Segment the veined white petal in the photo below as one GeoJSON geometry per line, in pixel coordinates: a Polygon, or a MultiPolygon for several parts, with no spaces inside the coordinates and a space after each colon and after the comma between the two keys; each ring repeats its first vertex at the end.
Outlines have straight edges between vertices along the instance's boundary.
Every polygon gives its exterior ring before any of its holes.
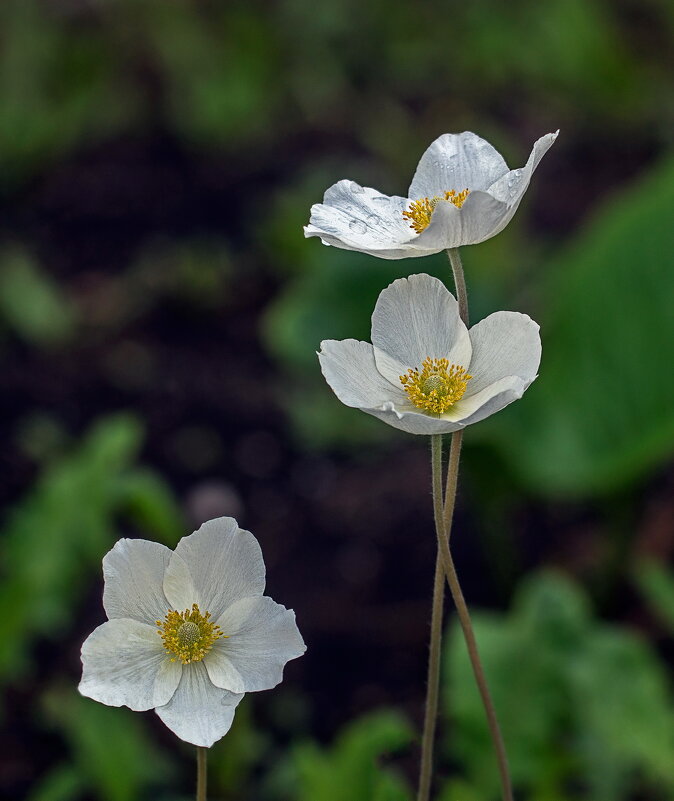
{"type": "Polygon", "coordinates": [[[445,134],[436,139],[422,155],[409,189],[409,197],[413,199],[443,197],[445,191],[452,190],[459,192],[465,189],[472,191],[486,189],[509,170],[500,154],[490,143],[470,131],[458,134],[445,134]]]}
{"type": "Polygon", "coordinates": [[[173,608],[179,611],[189,608],[194,603],[198,604],[202,613],[210,612],[213,620],[217,620],[225,609],[240,598],[263,594],[265,583],[265,569],[260,547],[256,539],[250,532],[240,529],[233,518],[221,517],[206,522],[195,533],[181,539],[172,555],[165,573],[164,591],[173,608]]]}
{"type": "Polygon", "coordinates": [[[109,618],[131,618],[147,624],[153,625],[157,619],[162,619],[170,607],[163,591],[164,573],[172,553],[170,549],[158,543],[140,539],[134,540],[125,538],[118,541],[103,559],[103,570],[105,583],[103,594],[103,605],[109,618]]]}
{"type": "Polygon", "coordinates": [[[463,397],[443,415],[443,419],[458,424],[464,427],[480,421],[504,408],[512,402],[520,398],[530,383],[518,376],[511,375],[500,379],[472,395],[463,397]]]}
{"type": "Polygon", "coordinates": [[[309,225],[304,228],[305,237],[319,236],[324,243],[344,249],[366,252],[384,258],[393,259],[427,254],[424,252],[416,252],[415,244],[417,237],[402,214],[408,204],[408,199],[397,196],[388,196],[368,187],[362,187],[351,180],[341,180],[326,191],[323,203],[312,205],[309,225]]]}
{"type": "Polygon", "coordinates": [[[423,435],[442,434],[454,432],[464,427],[463,423],[435,417],[412,409],[409,405],[405,408],[401,408],[392,404],[386,404],[382,407],[361,410],[383,421],[395,428],[412,434],[423,435]]]}
{"type": "Polygon", "coordinates": [[[182,670],[180,661],[172,662],[164,648],[156,626],[151,626],[132,619],[116,618],[101,625],[87,638],[82,647],[83,676],[78,689],[82,695],[111,706],[126,706],[135,711],[144,711],[167,703],[173,695],[179,683],[182,670]]]}
{"type": "Polygon", "coordinates": [[[525,314],[507,311],[499,311],[488,316],[471,328],[469,332],[473,348],[469,371],[473,377],[469,382],[464,400],[503,378],[510,376],[516,376],[522,379],[526,387],[533,381],[537,374],[541,357],[541,343],[538,324],[525,314]]]}
{"type": "Polygon", "coordinates": [[[229,679],[230,669],[226,664],[221,679],[218,660],[229,662],[243,679],[245,692],[270,689],[281,682],[285,663],[302,655],[306,648],[295,621],[295,613],[274,602],[270,597],[259,596],[241,599],[226,610],[217,622],[228,637],[215,642],[205,661],[212,681],[219,686],[229,688],[226,683],[229,679]]]}
{"type": "Polygon", "coordinates": [[[425,358],[447,358],[451,363],[466,367],[470,362],[472,350],[467,329],[460,318],[456,299],[437,278],[424,274],[396,280],[380,293],[372,317],[372,341],[374,348],[374,359],[380,373],[395,386],[400,384],[400,376],[406,373],[408,368],[419,368],[425,358]]]}
{"type": "Polygon", "coordinates": [[[181,680],[175,693],[169,702],[155,710],[160,719],[181,739],[198,746],[209,747],[228,732],[232,724],[235,710],[244,695],[235,694],[214,686],[202,661],[184,665],[181,680]]]}
{"type": "Polygon", "coordinates": [[[507,205],[507,210],[491,235],[498,233],[507,225],[514,215],[529,185],[532,175],[545,154],[555,141],[559,132],[546,134],[535,142],[527,163],[524,167],[510,171],[489,187],[487,191],[494,198],[503,202],[507,205]]]}
{"type": "Polygon", "coordinates": [[[428,248],[429,252],[479,243],[491,237],[497,229],[502,230],[501,222],[509,212],[505,204],[483,191],[475,191],[470,193],[460,209],[449,201],[439,201],[432,215],[430,224],[419,236],[416,244],[420,248],[428,248]]]}
{"type": "Polygon", "coordinates": [[[393,385],[378,372],[373,353],[373,346],[368,343],[349,339],[340,341],[328,340],[321,342],[321,351],[318,355],[324,377],[341,402],[348,406],[358,408],[383,405],[386,401],[403,402],[405,397],[399,380],[393,385]]]}

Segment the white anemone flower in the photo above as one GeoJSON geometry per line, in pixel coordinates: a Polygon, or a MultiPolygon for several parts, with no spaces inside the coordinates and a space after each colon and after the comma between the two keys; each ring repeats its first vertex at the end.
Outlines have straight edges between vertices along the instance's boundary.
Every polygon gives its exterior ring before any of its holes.
{"type": "Polygon", "coordinates": [[[510,171],[503,158],[492,145],[471,131],[458,134],[444,134],[434,141],[421,157],[408,192],[408,197],[389,196],[350,180],[341,180],[326,191],[322,204],[312,205],[309,225],[304,227],[305,237],[319,236],[325,245],[366,253],[385,259],[396,259],[425,256],[446,249],[483,242],[502,231],[514,215],[537,166],[559,133],[548,133],[536,141],[525,167],[510,171]]]}
{"type": "Polygon", "coordinates": [[[541,355],[539,326],[525,314],[507,311],[493,313],[468,330],[460,318],[457,300],[439,280],[425,273],[396,280],[380,293],[372,317],[372,344],[351,339],[323,341],[318,355],[323,375],[341,402],[376,417],[394,427],[410,433],[429,435],[453,432],[484,419],[519,398],[536,377],[541,355]]]}
{"type": "Polygon", "coordinates": [[[103,559],[104,585],[103,604],[109,620],[94,630],[82,646],[83,673],[79,692],[109,706],[126,706],[135,711],[154,709],[163,722],[182,740],[207,748],[229,731],[236,707],[246,692],[269,689],[280,683],[285,663],[303,654],[306,648],[296,624],[294,612],[264,596],[265,568],[259,544],[250,532],[240,529],[233,518],[224,517],[205,522],[198,531],[181,539],[174,551],[152,541],[121,539],[103,559]]]}

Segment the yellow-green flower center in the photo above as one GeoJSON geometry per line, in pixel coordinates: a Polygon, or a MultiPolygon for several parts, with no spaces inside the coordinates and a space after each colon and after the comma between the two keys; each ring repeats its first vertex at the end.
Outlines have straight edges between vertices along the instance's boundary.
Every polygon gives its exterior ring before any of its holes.
{"type": "Polygon", "coordinates": [[[165,650],[171,655],[171,662],[179,659],[184,664],[201,661],[217,639],[226,637],[218,626],[210,620],[211,616],[210,612],[202,613],[196,603],[190,608],[181,613],[170,609],[163,620],[156,620],[165,650]]]}
{"type": "Polygon", "coordinates": [[[450,365],[447,359],[434,359],[427,357],[422,363],[420,370],[410,368],[406,375],[400,376],[400,380],[406,393],[413,404],[424,411],[439,415],[445,412],[462,397],[466,389],[468,380],[472,378],[463,367],[454,364],[450,365]]]}
{"type": "Polygon", "coordinates": [[[459,193],[454,190],[447,190],[442,197],[436,196],[430,199],[426,197],[418,200],[412,201],[408,210],[401,213],[403,217],[411,221],[410,227],[414,229],[416,233],[420,233],[430,224],[432,215],[438,203],[443,200],[449,201],[458,208],[461,208],[469,193],[469,189],[465,189],[459,193]]]}

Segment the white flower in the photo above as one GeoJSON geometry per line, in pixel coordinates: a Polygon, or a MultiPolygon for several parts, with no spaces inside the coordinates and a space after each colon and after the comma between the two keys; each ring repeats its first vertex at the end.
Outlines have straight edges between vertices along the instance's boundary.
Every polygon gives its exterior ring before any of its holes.
{"type": "Polygon", "coordinates": [[[422,156],[406,197],[388,196],[349,180],[341,180],[326,191],[322,204],[312,205],[309,225],[304,227],[305,237],[319,236],[324,244],[361,252],[387,259],[425,256],[446,249],[483,242],[503,230],[515,213],[539,162],[556,139],[558,132],[548,134],[536,141],[526,165],[520,169],[509,170],[503,158],[488,142],[471,132],[444,134],[434,141],[422,156]]]}
{"type": "Polygon", "coordinates": [[[97,628],[82,645],[83,676],[78,690],[84,695],[111,706],[125,705],[136,711],[154,709],[165,724],[181,739],[199,746],[210,746],[230,729],[236,707],[244,693],[272,688],[281,681],[284,663],[303,654],[305,646],[295,622],[294,612],[262,595],[265,585],[265,568],[259,545],[252,533],[238,528],[235,519],[225,517],[205,522],[197,532],[181,539],[174,551],[158,543],[142,540],[121,539],[103,559],[104,583],[103,603],[109,620],[97,628]]]}
{"type": "Polygon", "coordinates": [[[372,316],[372,344],[351,339],[322,341],[319,358],[323,375],[339,399],[346,405],[366,412],[401,430],[416,434],[439,434],[455,431],[486,418],[520,397],[536,377],[541,355],[539,326],[525,314],[502,311],[492,314],[468,330],[460,318],[457,301],[439,280],[426,274],[396,280],[381,292],[372,316]]]}

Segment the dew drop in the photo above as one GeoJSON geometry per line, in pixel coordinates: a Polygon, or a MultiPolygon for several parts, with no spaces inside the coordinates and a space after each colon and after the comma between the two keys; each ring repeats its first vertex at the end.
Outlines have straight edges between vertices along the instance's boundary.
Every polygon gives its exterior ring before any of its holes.
{"type": "Polygon", "coordinates": [[[364,188],[355,182],[353,180],[350,185],[351,192],[354,194],[360,194],[365,192],[364,188]]]}
{"type": "Polygon", "coordinates": [[[349,226],[350,230],[356,233],[360,234],[364,234],[367,230],[367,225],[363,222],[359,220],[353,220],[349,221],[349,226]]]}
{"type": "Polygon", "coordinates": [[[368,226],[372,227],[379,223],[380,221],[380,217],[376,214],[372,213],[370,214],[369,214],[366,220],[368,226]]]}
{"type": "Polygon", "coordinates": [[[386,196],[382,195],[380,195],[373,198],[373,201],[382,204],[382,205],[389,202],[390,198],[386,196]]]}

